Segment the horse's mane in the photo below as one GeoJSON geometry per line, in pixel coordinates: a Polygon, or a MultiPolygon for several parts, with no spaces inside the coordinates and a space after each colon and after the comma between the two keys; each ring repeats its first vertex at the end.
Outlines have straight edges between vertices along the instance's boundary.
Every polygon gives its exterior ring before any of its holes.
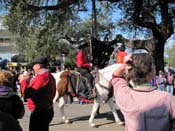
{"type": "Polygon", "coordinates": [[[67,77],[70,75],[70,71],[68,70],[66,70],[61,73],[60,78],[67,77]]]}
{"type": "Polygon", "coordinates": [[[119,64],[112,64],[114,65],[110,65],[104,68],[99,70],[99,83],[107,87],[109,84],[109,83],[112,78],[113,73],[116,69],[117,68],[121,65],[119,64]]]}

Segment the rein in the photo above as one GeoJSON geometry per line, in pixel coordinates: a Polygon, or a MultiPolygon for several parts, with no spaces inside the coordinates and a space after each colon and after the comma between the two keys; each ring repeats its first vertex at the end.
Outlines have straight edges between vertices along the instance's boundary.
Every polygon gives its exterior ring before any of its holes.
{"type": "Polygon", "coordinates": [[[110,90],[112,88],[109,88],[103,85],[98,82],[97,82],[100,86],[101,87],[105,89],[110,90]]]}

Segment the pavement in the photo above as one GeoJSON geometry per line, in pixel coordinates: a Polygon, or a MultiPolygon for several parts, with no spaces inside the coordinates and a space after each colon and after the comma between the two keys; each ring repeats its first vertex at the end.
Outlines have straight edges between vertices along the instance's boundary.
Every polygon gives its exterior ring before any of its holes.
{"type": "MultiPolygon", "coordinates": [[[[91,109],[93,104],[82,104],[82,105],[77,102],[75,102],[71,104],[67,104],[65,107],[65,114],[66,114],[68,119],[70,119],[71,123],[72,124],[66,124],[62,122],[60,115],[60,112],[57,104],[56,102],[54,106],[54,110],[55,112],[54,117],[49,127],[50,130],[48,131],[108,131],[106,130],[115,131],[125,131],[124,126],[120,126],[118,125],[114,122],[114,118],[107,104],[101,104],[100,110],[100,114],[95,117],[94,121],[97,126],[97,128],[93,128],[89,126],[88,120],[90,116],[91,112],[91,109]]],[[[24,103],[26,110],[25,114],[23,118],[19,120],[20,124],[23,129],[23,131],[28,131],[29,127],[29,122],[30,112],[26,107],[26,103],[24,103]]]]}

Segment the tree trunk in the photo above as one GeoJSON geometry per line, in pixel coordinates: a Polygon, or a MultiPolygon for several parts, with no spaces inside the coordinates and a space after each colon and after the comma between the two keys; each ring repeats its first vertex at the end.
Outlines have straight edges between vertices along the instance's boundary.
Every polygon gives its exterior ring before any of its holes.
{"type": "Polygon", "coordinates": [[[152,54],[154,61],[154,62],[156,66],[156,72],[158,73],[159,70],[164,70],[164,50],[165,42],[161,41],[156,41],[158,42],[154,44],[156,45],[154,52],[153,50],[152,54]]]}

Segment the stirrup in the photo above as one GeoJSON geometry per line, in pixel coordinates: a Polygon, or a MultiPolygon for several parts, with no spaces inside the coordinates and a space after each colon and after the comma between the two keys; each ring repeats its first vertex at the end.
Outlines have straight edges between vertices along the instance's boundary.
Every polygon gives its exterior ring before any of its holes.
{"type": "Polygon", "coordinates": [[[97,97],[93,95],[91,95],[87,97],[89,98],[87,99],[93,99],[97,97]]]}

